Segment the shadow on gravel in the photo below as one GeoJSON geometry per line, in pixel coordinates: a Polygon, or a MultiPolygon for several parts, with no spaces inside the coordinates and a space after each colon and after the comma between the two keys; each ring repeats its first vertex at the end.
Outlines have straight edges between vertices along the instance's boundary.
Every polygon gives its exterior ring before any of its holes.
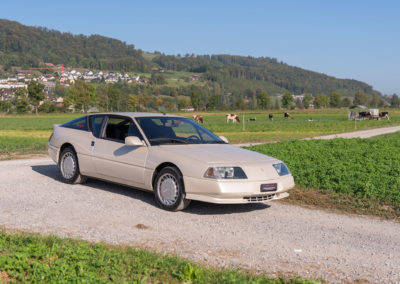
{"type": "MultiPolygon", "coordinates": [[[[188,208],[183,211],[183,213],[202,215],[220,215],[227,214],[242,213],[266,209],[270,207],[270,205],[261,203],[247,204],[215,204],[197,201],[192,201],[188,208]]],[[[140,200],[152,206],[157,207],[154,197],[152,193],[135,188],[104,181],[90,178],[84,185],[93,189],[101,190],[129,197],[140,200]]],[[[58,166],[54,164],[49,165],[41,165],[31,166],[32,170],[42,175],[50,178],[59,182],[62,182],[59,172],[58,166]]]]}
{"type": "Polygon", "coordinates": [[[52,165],[41,165],[31,166],[32,170],[38,173],[58,181],[62,182],[59,173],[58,166],[54,164],[50,164],[52,165]]]}
{"type": "Polygon", "coordinates": [[[183,211],[185,213],[201,215],[219,215],[239,213],[243,213],[261,210],[264,210],[270,207],[270,205],[262,203],[242,204],[216,204],[197,201],[192,201],[187,209],[183,211]]]}

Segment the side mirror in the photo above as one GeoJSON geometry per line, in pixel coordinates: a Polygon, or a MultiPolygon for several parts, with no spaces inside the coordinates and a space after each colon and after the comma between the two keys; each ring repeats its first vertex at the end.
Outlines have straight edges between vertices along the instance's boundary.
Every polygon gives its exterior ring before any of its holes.
{"type": "Polygon", "coordinates": [[[125,145],[130,146],[144,146],[142,141],[136,136],[129,136],[125,138],[125,145]]]}
{"type": "Polygon", "coordinates": [[[226,143],[229,144],[229,143],[228,139],[224,136],[219,136],[220,139],[226,143]]]}

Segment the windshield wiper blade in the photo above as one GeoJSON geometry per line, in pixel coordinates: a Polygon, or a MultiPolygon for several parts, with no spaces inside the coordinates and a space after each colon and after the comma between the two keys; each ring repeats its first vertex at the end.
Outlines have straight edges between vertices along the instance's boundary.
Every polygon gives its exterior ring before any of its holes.
{"type": "Polygon", "coordinates": [[[160,142],[164,141],[174,143],[179,142],[177,143],[187,144],[188,142],[184,140],[180,139],[172,138],[163,137],[159,138],[155,138],[149,139],[149,141],[160,142]]]}
{"type": "Polygon", "coordinates": [[[228,144],[226,142],[222,141],[211,141],[207,143],[211,144],[228,144]]]}

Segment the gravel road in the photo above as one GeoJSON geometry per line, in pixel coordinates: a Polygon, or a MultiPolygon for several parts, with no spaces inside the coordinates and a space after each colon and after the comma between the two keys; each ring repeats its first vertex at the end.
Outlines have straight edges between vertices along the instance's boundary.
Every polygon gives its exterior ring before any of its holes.
{"type": "MultiPolygon", "coordinates": [[[[386,127],[363,130],[362,130],[350,132],[333,134],[329,135],[319,136],[310,138],[306,138],[305,140],[316,139],[323,139],[325,140],[337,138],[369,138],[380,135],[392,133],[400,131],[400,126],[393,126],[391,127],[386,127]]],[[[237,146],[241,147],[245,146],[249,146],[262,144],[264,143],[260,143],[256,142],[257,143],[246,143],[234,144],[237,146]]]]}
{"type": "Polygon", "coordinates": [[[5,228],[71,237],[77,237],[92,241],[104,241],[109,243],[133,245],[153,249],[160,252],[176,253],[181,256],[200,262],[220,266],[240,267],[263,272],[271,276],[282,275],[298,275],[303,277],[322,278],[335,282],[354,281],[360,279],[382,283],[400,283],[400,224],[392,222],[360,217],[340,215],[273,202],[268,204],[216,205],[199,202],[193,202],[187,210],[175,213],[163,211],[156,207],[152,194],[129,188],[91,179],[84,185],[68,185],[60,182],[57,167],[48,157],[39,159],[0,161],[0,225],[5,228]]]}

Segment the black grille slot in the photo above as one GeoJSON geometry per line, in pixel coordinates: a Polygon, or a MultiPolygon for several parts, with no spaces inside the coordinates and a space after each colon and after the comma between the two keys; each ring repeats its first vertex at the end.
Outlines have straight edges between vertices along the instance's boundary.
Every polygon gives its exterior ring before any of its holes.
{"type": "Polygon", "coordinates": [[[274,198],[276,194],[267,194],[269,195],[255,196],[247,196],[243,198],[245,199],[249,202],[262,202],[270,200],[274,198]]]}

